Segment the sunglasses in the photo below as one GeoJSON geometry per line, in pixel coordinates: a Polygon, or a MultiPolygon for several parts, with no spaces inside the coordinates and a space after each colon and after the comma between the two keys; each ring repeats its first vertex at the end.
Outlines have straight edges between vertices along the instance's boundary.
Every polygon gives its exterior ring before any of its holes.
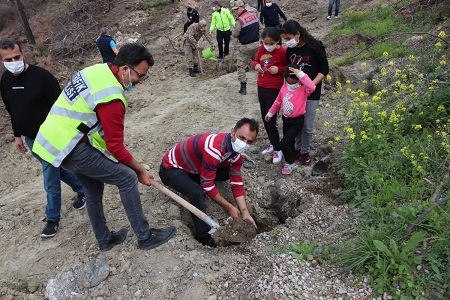
{"type": "Polygon", "coordinates": [[[137,74],[139,78],[145,78],[146,80],[147,74],[142,74],[136,71],[133,67],[129,66],[127,66],[137,74]]]}

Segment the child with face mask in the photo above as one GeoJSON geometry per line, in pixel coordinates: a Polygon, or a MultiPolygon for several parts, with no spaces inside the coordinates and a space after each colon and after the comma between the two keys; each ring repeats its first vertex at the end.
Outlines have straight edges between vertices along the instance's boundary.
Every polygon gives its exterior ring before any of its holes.
{"type": "Polygon", "coordinates": [[[295,138],[302,129],[304,122],[304,115],[306,111],[306,102],[309,95],[315,90],[316,86],[312,80],[302,70],[299,65],[289,64],[284,71],[284,77],[286,82],[282,87],[275,101],[264,119],[268,122],[281,108],[283,124],[283,137],[279,144],[279,146],[285,158],[285,164],[282,170],[282,174],[290,174],[296,168],[295,159],[295,138]]]}
{"type": "Polygon", "coordinates": [[[260,47],[252,63],[252,67],[258,72],[257,87],[259,104],[260,104],[261,117],[270,142],[270,143],[262,152],[263,155],[268,154],[272,154],[273,158],[273,163],[277,163],[281,161],[282,153],[279,147],[279,133],[276,125],[277,113],[268,121],[264,121],[266,115],[277,97],[284,82],[283,75],[286,64],[286,49],[280,45],[281,36],[278,30],[274,27],[266,27],[262,34],[262,39],[263,43],[260,47]]]}
{"type": "Polygon", "coordinates": [[[286,57],[287,63],[299,65],[302,69],[313,81],[316,85],[316,89],[309,97],[307,101],[305,118],[304,122],[304,126],[301,132],[296,139],[296,159],[304,165],[310,165],[314,162],[310,153],[314,127],[314,121],[321,94],[322,81],[329,72],[329,66],[324,45],[321,41],[315,38],[303,27],[296,20],[288,20],[283,25],[281,31],[281,36],[286,42],[286,57]]]}

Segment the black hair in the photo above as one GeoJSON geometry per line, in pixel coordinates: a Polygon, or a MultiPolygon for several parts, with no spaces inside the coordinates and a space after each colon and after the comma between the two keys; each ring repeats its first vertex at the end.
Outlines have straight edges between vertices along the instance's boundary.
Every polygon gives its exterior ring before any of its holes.
{"type": "Polygon", "coordinates": [[[214,1],[210,4],[215,5],[217,5],[221,7],[222,7],[222,6],[219,1],[214,1]]]}
{"type": "Polygon", "coordinates": [[[291,68],[300,69],[300,66],[296,64],[288,64],[285,69],[283,74],[284,78],[299,79],[296,75],[291,73],[292,72],[288,69],[291,68]]]}
{"type": "Polygon", "coordinates": [[[283,25],[280,33],[291,34],[296,35],[299,31],[300,35],[300,39],[305,42],[308,46],[314,49],[322,55],[325,55],[325,47],[322,42],[316,39],[311,35],[308,32],[305,28],[300,25],[297,21],[293,20],[287,20],[283,25]]]}
{"type": "Polygon", "coordinates": [[[254,119],[252,119],[244,117],[237,122],[234,128],[236,132],[239,128],[240,128],[245,124],[249,124],[249,128],[251,132],[256,131],[256,135],[258,135],[259,131],[259,123],[254,119]]]}
{"type": "Polygon", "coordinates": [[[143,61],[147,62],[149,66],[154,66],[154,61],[153,57],[145,46],[135,43],[130,43],[122,46],[119,51],[114,61],[114,66],[118,67],[126,65],[133,67],[137,65],[143,61]]]}
{"type": "Polygon", "coordinates": [[[13,38],[9,37],[9,38],[0,39],[0,49],[5,50],[9,49],[13,50],[15,47],[16,44],[18,46],[21,53],[22,53],[22,49],[20,43],[18,42],[13,38]]]}
{"type": "Polygon", "coordinates": [[[271,38],[275,41],[279,41],[281,40],[280,31],[275,27],[267,27],[263,30],[262,35],[262,37],[263,39],[267,37],[271,38]]]}

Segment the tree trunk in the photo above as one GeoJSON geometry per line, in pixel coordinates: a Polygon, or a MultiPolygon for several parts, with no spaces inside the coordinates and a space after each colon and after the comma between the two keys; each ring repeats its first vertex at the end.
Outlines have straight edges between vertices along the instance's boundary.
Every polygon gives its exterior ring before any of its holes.
{"type": "Polygon", "coordinates": [[[27,17],[25,13],[24,8],[20,0],[16,0],[16,3],[18,11],[21,17],[26,34],[28,41],[32,44],[36,44],[35,39],[29,24],[27,17]]]}

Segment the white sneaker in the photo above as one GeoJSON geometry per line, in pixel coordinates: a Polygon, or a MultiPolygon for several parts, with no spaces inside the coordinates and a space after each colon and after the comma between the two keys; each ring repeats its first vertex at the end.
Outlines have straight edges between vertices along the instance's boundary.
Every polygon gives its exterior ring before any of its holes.
{"type": "Polygon", "coordinates": [[[273,153],[274,150],[272,145],[270,143],[261,153],[262,155],[269,154],[273,153]]]}
{"type": "Polygon", "coordinates": [[[327,16],[327,18],[325,19],[330,20],[331,18],[331,16],[327,16]]]}
{"type": "Polygon", "coordinates": [[[283,156],[283,154],[281,150],[279,151],[274,151],[273,154],[273,164],[276,164],[280,162],[283,156]]]}

